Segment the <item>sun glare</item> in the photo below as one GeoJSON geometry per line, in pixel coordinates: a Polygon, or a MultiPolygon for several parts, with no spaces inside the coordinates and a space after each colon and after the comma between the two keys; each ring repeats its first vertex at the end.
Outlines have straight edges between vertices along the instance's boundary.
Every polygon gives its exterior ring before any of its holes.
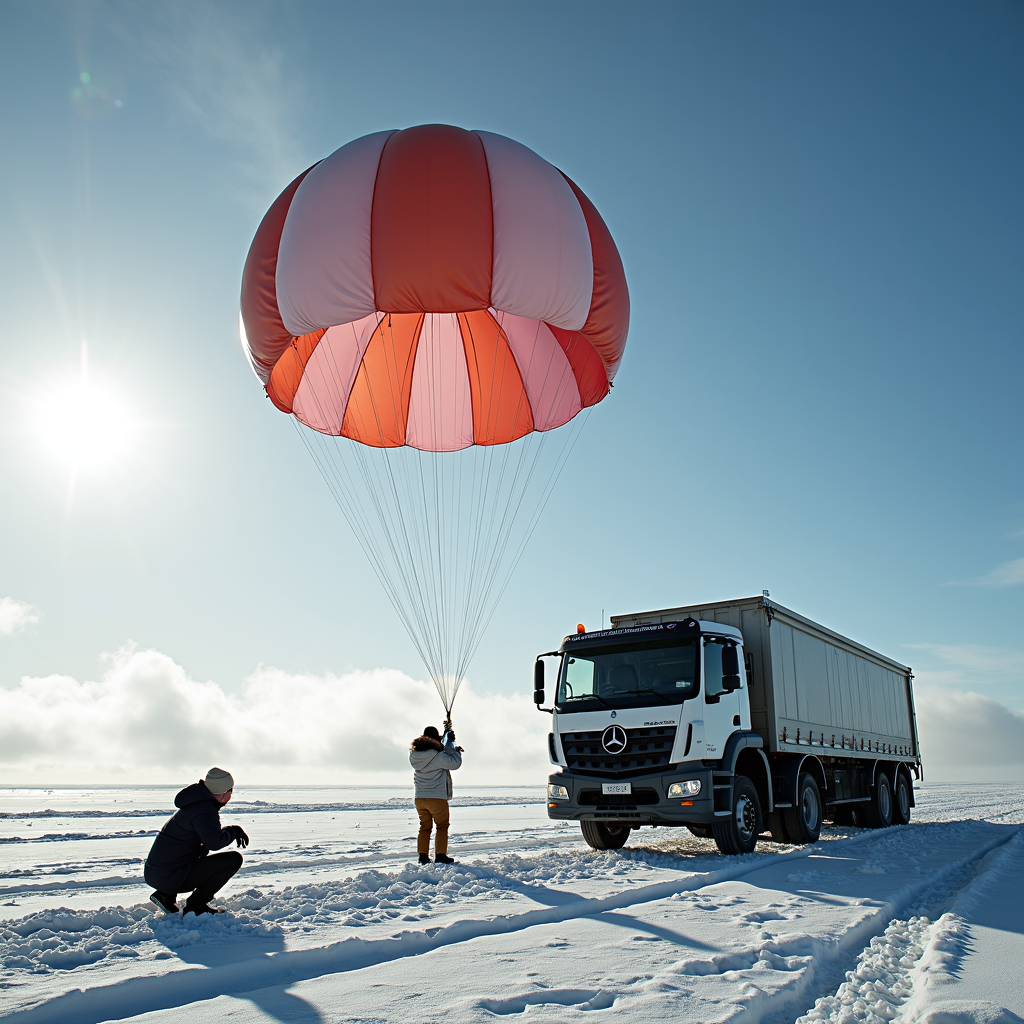
{"type": "Polygon", "coordinates": [[[131,452],[137,433],[135,422],[125,403],[111,390],[86,381],[80,381],[49,393],[39,402],[37,425],[42,442],[50,452],[68,463],[76,470],[106,469],[119,462],[131,452]]]}

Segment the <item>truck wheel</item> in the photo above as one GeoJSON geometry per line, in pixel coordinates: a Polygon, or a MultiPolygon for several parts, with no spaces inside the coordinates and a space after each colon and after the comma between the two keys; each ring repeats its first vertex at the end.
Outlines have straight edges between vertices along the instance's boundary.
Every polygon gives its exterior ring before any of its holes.
{"type": "Polygon", "coordinates": [[[762,830],[761,812],[757,792],[751,781],[744,776],[737,776],[733,782],[731,803],[732,813],[728,816],[715,820],[712,824],[713,835],[720,851],[726,855],[735,855],[753,852],[759,834],[762,830]]]}
{"type": "Polygon", "coordinates": [[[877,778],[871,799],[863,805],[865,813],[866,823],[869,828],[882,828],[889,827],[893,822],[893,798],[892,787],[887,775],[880,772],[877,778]]]}
{"type": "Polygon", "coordinates": [[[686,827],[695,837],[702,838],[712,838],[713,835],[711,825],[709,824],[695,823],[697,824],[687,824],[686,827]]]}
{"type": "Polygon", "coordinates": [[[910,782],[905,772],[901,770],[897,772],[895,788],[893,795],[893,822],[900,825],[909,823],[911,815],[911,793],[910,782]]]}
{"type": "Polygon", "coordinates": [[[803,773],[799,776],[797,792],[797,804],[793,807],[782,811],[785,831],[791,842],[801,845],[815,843],[820,835],[822,820],[822,801],[817,783],[811,774],[803,773]]]}
{"type": "Polygon", "coordinates": [[[628,825],[607,824],[593,821],[580,821],[581,831],[586,842],[592,849],[603,850],[619,849],[625,845],[631,830],[628,825]]]}

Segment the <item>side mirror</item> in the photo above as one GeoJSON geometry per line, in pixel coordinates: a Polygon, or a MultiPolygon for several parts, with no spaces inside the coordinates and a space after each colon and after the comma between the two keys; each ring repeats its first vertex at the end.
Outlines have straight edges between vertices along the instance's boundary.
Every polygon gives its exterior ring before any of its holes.
{"type": "Polygon", "coordinates": [[[543,660],[538,658],[535,662],[534,671],[534,692],[533,697],[535,705],[540,706],[544,703],[545,697],[545,666],[543,660]]]}
{"type": "Polygon", "coordinates": [[[730,645],[724,645],[722,652],[723,684],[723,689],[729,693],[740,688],[739,663],[737,647],[730,645]]]}

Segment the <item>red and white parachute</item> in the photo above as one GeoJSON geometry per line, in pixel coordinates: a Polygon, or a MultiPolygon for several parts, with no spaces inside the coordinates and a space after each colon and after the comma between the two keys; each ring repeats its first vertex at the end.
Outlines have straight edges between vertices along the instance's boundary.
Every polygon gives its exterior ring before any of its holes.
{"type": "Polygon", "coordinates": [[[347,144],[296,178],[271,206],[255,235],[243,272],[241,314],[246,352],[273,403],[312,431],[301,432],[423,657],[448,710],[463,675],[576,434],[557,430],[606,396],[624,350],[630,306],[622,264],[608,229],[592,204],[571,180],[528,148],[503,136],[438,124],[370,134],[347,144]]]}

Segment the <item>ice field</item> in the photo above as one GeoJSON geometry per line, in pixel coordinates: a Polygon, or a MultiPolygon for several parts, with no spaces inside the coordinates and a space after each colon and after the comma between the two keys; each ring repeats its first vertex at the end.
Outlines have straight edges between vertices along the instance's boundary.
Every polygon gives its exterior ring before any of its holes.
{"type": "Polygon", "coordinates": [[[753,856],[724,859],[712,843],[678,830],[642,828],[623,851],[597,853],[584,845],[577,826],[548,821],[540,789],[461,789],[452,811],[452,867],[414,864],[416,819],[408,789],[242,789],[225,811],[224,822],[242,824],[252,839],[243,868],[216,900],[227,914],[186,920],[154,912],[140,870],[153,836],[169,815],[176,789],[0,789],[0,1019],[77,1024],[109,1020],[275,1022],[485,1021],[510,1018],[654,1021],[920,1021],[929,1024],[1013,1024],[1024,1016],[1024,786],[923,784],[911,826],[876,831],[826,827],[818,844],[800,849],[762,842],[753,856]]]}

